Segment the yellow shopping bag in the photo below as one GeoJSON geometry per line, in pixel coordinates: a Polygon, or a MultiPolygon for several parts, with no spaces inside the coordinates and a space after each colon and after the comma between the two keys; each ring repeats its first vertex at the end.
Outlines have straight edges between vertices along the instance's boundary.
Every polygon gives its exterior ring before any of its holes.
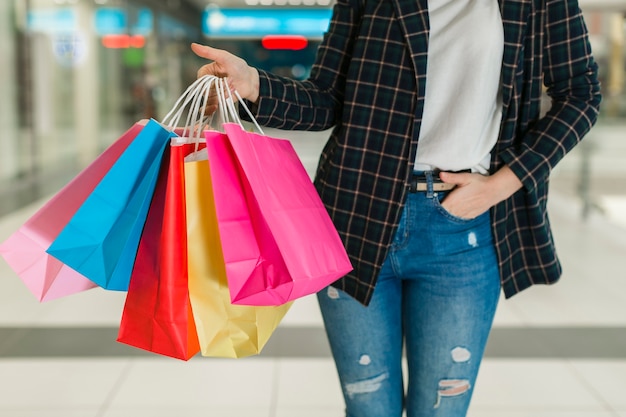
{"type": "Polygon", "coordinates": [[[186,213],[187,221],[189,293],[202,356],[238,358],[258,354],[262,349],[291,306],[292,302],[277,306],[249,306],[232,304],[228,287],[218,228],[208,160],[185,162],[186,213]]]}

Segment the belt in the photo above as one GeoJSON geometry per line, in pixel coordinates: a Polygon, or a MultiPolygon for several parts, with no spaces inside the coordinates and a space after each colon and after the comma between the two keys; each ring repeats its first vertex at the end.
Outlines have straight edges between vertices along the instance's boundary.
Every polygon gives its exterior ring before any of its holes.
{"type": "MultiPolygon", "coordinates": [[[[426,176],[421,173],[419,174],[413,174],[409,182],[409,192],[413,193],[416,192],[423,192],[428,191],[428,182],[426,176]]],[[[454,184],[446,183],[441,180],[438,175],[439,171],[434,171],[432,178],[432,191],[436,192],[443,191],[448,191],[452,190],[457,186],[454,184]]],[[[454,173],[468,173],[472,170],[463,170],[461,171],[457,171],[454,173]]]]}

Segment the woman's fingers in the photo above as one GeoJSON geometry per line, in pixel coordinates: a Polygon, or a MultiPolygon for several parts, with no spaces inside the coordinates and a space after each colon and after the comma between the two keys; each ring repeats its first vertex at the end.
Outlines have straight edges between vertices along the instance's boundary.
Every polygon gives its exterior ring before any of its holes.
{"type": "Polygon", "coordinates": [[[195,43],[190,46],[195,54],[199,56],[199,57],[214,61],[200,68],[199,75],[212,75],[220,77],[231,77],[236,79],[247,75],[248,71],[248,65],[244,60],[226,51],[195,43]]]}
{"type": "Polygon", "coordinates": [[[206,59],[215,61],[219,59],[219,55],[215,53],[216,49],[208,46],[196,43],[192,43],[191,48],[194,53],[200,57],[206,59]]]}
{"type": "Polygon", "coordinates": [[[241,96],[255,102],[258,98],[259,82],[259,76],[257,70],[249,66],[246,61],[241,58],[226,51],[195,43],[191,45],[193,52],[200,57],[213,61],[201,67],[198,71],[198,76],[211,75],[223,78],[228,78],[228,85],[231,90],[237,90],[241,96]]]}

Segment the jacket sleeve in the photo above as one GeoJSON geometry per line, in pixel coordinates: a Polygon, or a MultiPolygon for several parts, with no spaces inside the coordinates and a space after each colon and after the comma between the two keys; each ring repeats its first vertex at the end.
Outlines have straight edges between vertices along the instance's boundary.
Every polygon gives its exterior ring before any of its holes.
{"type": "Polygon", "coordinates": [[[341,113],[347,69],[351,60],[352,45],[358,28],[361,14],[360,9],[362,0],[336,0],[330,24],[318,49],[315,62],[312,67],[310,77],[304,81],[298,81],[260,70],[260,93],[258,102],[254,104],[247,103],[252,110],[257,121],[262,125],[276,128],[294,130],[324,130],[333,126],[341,113]]]}
{"type": "Polygon", "coordinates": [[[551,108],[532,128],[525,132],[519,146],[506,149],[501,156],[520,179],[527,190],[535,189],[538,183],[545,181],[554,166],[577,144],[596,122],[601,100],[597,66],[593,59],[583,16],[576,0],[548,0],[545,27],[546,33],[543,62],[543,76],[548,95],[552,102],[551,108]]]}

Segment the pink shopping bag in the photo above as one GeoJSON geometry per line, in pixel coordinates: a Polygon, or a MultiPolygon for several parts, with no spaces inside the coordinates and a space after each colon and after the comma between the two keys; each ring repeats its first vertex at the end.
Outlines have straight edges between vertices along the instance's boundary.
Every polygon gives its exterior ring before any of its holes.
{"type": "Polygon", "coordinates": [[[256,305],[278,305],[317,292],[352,270],[351,265],[341,240],[320,198],[293,147],[289,141],[244,131],[238,124],[226,123],[224,127],[226,134],[207,131],[206,136],[220,236],[231,297],[233,304],[256,305]]]}
{"type": "Polygon", "coordinates": [[[39,301],[47,301],[94,288],[95,284],[77,272],[46,253],[47,249],[102,178],[128,146],[143,128],[147,121],[137,122],[111,145],[87,167],[67,184],[5,241],[0,246],[0,253],[39,301]]]}

